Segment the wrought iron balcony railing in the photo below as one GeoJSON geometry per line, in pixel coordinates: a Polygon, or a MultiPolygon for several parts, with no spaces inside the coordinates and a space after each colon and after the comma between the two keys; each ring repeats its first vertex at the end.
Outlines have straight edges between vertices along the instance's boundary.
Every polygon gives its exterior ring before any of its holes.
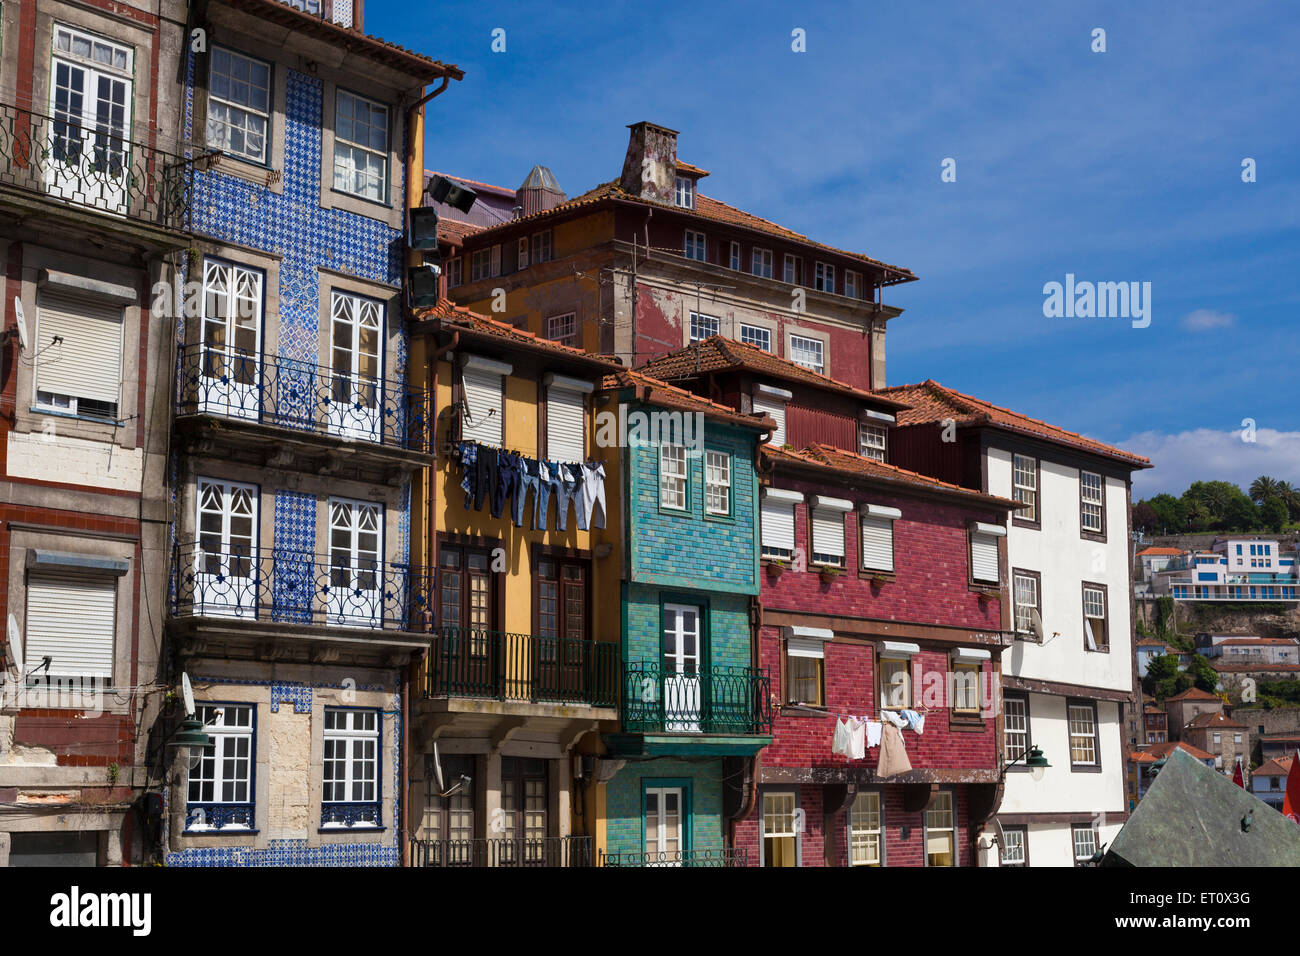
{"type": "Polygon", "coordinates": [[[375,802],[323,802],[322,807],[321,828],[362,828],[371,829],[382,827],[382,816],[380,803],[375,802]]]}
{"type": "Polygon", "coordinates": [[[624,665],[622,716],[623,731],[631,733],[658,733],[756,735],[770,733],[773,724],[768,671],[745,666],[714,666],[681,670],[656,661],[633,661],[624,665]]]}
{"type": "Polygon", "coordinates": [[[612,642],[560,638],[460,627],[441,627],[435,634],[422,676],[422,693],[425,698],[464,697],[511,701],[576,703],[611,708],[617,705],[619,674],[618,646],[612,642]]]}
{"type": "Polygon", "coordinates": [[[254,829],[254,806],[250,803],[188,803],[186,807],[185,827],[187,832],[206,832],[222,830],[237,830],[244,831],[254,829]]]}
{"type": "Polygon", "coordinates": [[[423,567],[359,558],[350,553],[318,554],[275,548],[257,549],[250,552],[210,550],[192,542],[175,547],[173,569],[172,612],[175,617],[205,617],[265,622],[325,625],[393,631],[429,631],[432,580],[423,567]]]}
{"type": "Polygon", "coordinates": [[[405,383],[342,372],[288,358],[223,346],[193,344],[180,347],[178,416],[210,414],[230,419],[253,421],[321,435],[332,436],[424,453],[431,451],[431,406],[427,392],[409,388],[405,383]]]}
{"type": "Polygon", "coordinates": [[[99,119],[69,112],[52,117],[9,103],[0,103],[0,188],[13,187],[69,206],[178,232],[186,226],[191,201],[189,168],[186,159],[126,136],[126,130],[99,119]]]}
{"type": "Polygon", "coordinates": [[[602,867],[744,867],[748,865],[748,855],[745,849],[720,850],[661,851],[657,852],[600,853],[598,863],[602,867]]]}
{"type": "Polygon", "coordinates": [[[472,868],[495,867],[591,867],[593,844],[591,836],[570,836],[527,839],[496,838],[491,839],[437,840],[412,840],[410,860],[413,867],[461,867],[472,868]]]}

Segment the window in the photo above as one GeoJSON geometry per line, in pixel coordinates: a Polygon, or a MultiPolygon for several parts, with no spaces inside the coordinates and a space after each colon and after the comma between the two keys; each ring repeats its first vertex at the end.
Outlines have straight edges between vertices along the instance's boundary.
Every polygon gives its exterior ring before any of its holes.
{"type": "Polygon", "coordinates": [[[705,458],[705,492],[706,513],[714,515],[731,515],[731,457],[729,453],[711,450],[707,450],[705,458]]]}
{"type": "Polygon", "coordinates": [[[254,803],[253,792],[254,708],[249,706],[219,704],[199,704],[194,717],[203,723],[212,743],[201,752],[197,765],[188,770],[186,831],[233,829],[250,830],[254,825],[254,803]]]}
{"type": "Polygon", "coordinates": [[[334,289],[331,296],[331,345],[332,399],[326,411],[331,432],[368,440],[379,440],[384,426],[381,420],[380,404],[382,399],[382,347],[384,327],[383,306],[375,300],[334,289]]]}
{"type": "Polygon", "coordinates": [[[768,792],[763,794],[763,866],[768,867],[794,867],[798,865],[797,856],[798,834],[796,827],[796,795],[792,792],[768,792]]]}
{"type": "Polygon", "coordinates": [[[752,252],[752,275],[769,278],[773,278],[773,255],[771,250],[754,248],[752,252]]]}
{"type": "Polygon", "coordinates": [[[1081,866],[1089,863],[1096,852],[1098,843],[1098,835],[1096,830],[1088,825],[1076,825],[1071,827],[1075,866],[1081,866]]]}
{"type": "Polygon", "coordinates": [[[112,575],[82,573],[78,568],[57,569],[50,568],[28,571],[26,595],[25,658],[29,670],[35,670],[47,656],[51,663],[30,680],[34,683],[62,684],[65,680],[86,681],[107,687],[112,681],[116,622],[117,579],[112,575]]]}
{"type": "Polygon", "coordinates": [[[1024,696],[1005,695],[1003,700],[1004,720],[1004,742],[1005,758],[1008,762],[1022,757],[1029,747],[1028,699],[1024,696]]]}
{"type": "Polygon", "coordinates": [[[783,261],[783,280],[789,284],[800,284],[801,280],[801,260],[797,257],[790,254],[785,254],[783,261]]]}
{"type": "Polygon", "coordinates": [[[954,661],[953,666],[953,694],[952,708],[953,712],[967,717],[980,714],[980,681],[982,668],[979,663],[970,661],[954,661]]]}
{"type": "Polygon", "coordinates": [[[775,422],[776,426],[771,438],[771,446],[779,448],[785,444],[785,423],[786,403],[792,396],[788,390],[779,389],[769,386],[757,385],[752,396],[751,408],[754,413],[768,414],[775,422]]]}
{"type": "Polygon", "coordinates": [[[452,257],[447,260],[446,269],[448,288],[456,288],[462,283],[462,259],[459,257],[452,257]]]}
{"type": "Polygon", "coordinates": [[[489,267],[489,277],[497,277],[501,275],[501,244],[495,244],[490,248],[489,267]]]}
{"type": "Polygon", "coordinates": [[[942,789],[935,796],[930,806],[925,812],[926,861],[928,866],[945,867],[956,867],[955,817],[952,791],[942,789]]]}
{"type": "Polygon", "coordinates": [[[1038,463],[1036,459],[1018,454],[1013,456],[1013,499],[1025,505],[1015,513],[1015,519],[1034,523],[1038,521],[1037,501],[1038,463]]]}
{"type": "Polygon", "coordinates": [[[844,515],[852,506],[850,502],[816,496],[810,516],[812,547],[812,560],[814,564],[837,567],[843,566],[845,554],[845,526],[844,515]]]}
{"type": "Polygon", "coordinates": [[[446,785],[450,790],[459,781],[461,785],[445,796],[438,790],[437,777],[433,763],[435,759],[431,753],[425,757],[425,802],[420,828],[420,839],[435,841],[447,841],[445,848],[435,843],[431,852],[446,854],[436,861],[440,864],[468,866],[475,862],[473,856],[475,831],[474,820],[477,776],[474,757],[444,754],[441,758],[441,767],[446,785]]]}
{"type": "Polygon", "coordinates": [[[462,355],[462,381],[461,436],[463,440],[499,447],[503,444],[503,402],[504,376],[513,372],[510,365],[478,356],[462,355]]]}
{"type": "Polygon", "coordinates": [[[268,163],[268,130],[270,110],[270,64],[220,47],[213,47],[211,52],[207,110],[207,146],[256,163],[268,163]]]}
{"type": "MultiPolygon", "coordinates": [[[[490,631],[496,628],[495,603],[495,575],[491,571],[491,551],[440,543],[438,549],[439,574],[438,593],[438,626],[445,629],[470,628],[481,631],[490,631]]],[[[470,656],[479,657],[486,655],[488,642],[484,636],[471,641],[470,656]]],[[[455,645],[450,648],[452,655],[465,651],[464,645],[455,645]]],[[[452,666],[456,667],[466,662],[453,657],[452,666]]]]}
{"type": "MultiPolygon", "coordinates": [[[[873,514],[869,510],[861,517],[861,540],[862,566],[863,570],[884,571],[894,571],[894,518],[902,515],[873,514]]],[[[868,510],[876,506],[867,506],[868,510]]]]}
{"type": "Polygon", "coordinates": [[[644,825],[646,862],[650,865],[680,865],[685,846],[686,825],[685,796],[683,787],[646,787],[644,791],[644,825]]]}
{"type": "Polygon", "coordinates": [[[534,234],[531,238],[531,261],[535,264],[545,263],[552,260],[552,234],[550,229],[534,234]]]}
{"type": "Polygon", "coordinates": [[[1081,522],[1081,530],[1086,533],[1104,535],[1104,483],[1101,474],[1080,471],[1081,522]]]}
{"type": "Polygon", "coordinates": [[[1104,585],[1084,583],[1083,588],[1083,600],[1085,645],[1089,651],[1107,650],[1108,646],[1108,631],[1106,611],[1106,590],[1104,585]]]}
{"type": "Polygon", "coordinates": [[[971,567],[971,577],[974,582],[996,585],[1000,582],[999,568],[998,539],[1005,531],[999,526],[976,522],[969,530],[969,544],[971,567]]]}
{"type": "Polygon", "coordinates": [[[791,334],[789,359],[803,367],[824,375],[825,364],[824,359],[824,344],[819,340],[791,334]]]}
{"type": "Polygon", "coordinates": [[[491,249],[483,249],[472,252],[471,257],[471,282],[476,282],[491,276],[491,249]]]}
{"type": "Polygon", "coordinates": [[[704,233],[687,229],[685,233],[684,256],[702,262],[706,261],[706,242],[704,233]]]}
{"type": "Polygon", "coordinates": [[[34,340],[43,351],[40,361],[33,361],[36,407],[72,414],[113,420],[118,417],[123,374],[124,328],[123,307],[84,296],[78,296],[42,289],[38,298],[37,328],[34,340]],[[56,336],[63,341],[50,348],[56,336]]]}
{"type": "Polygon", "coordinates": [[[910,707],[912,698],[911,689],[912,684],[909,657],[895,658],[882,657],[879,662],[880,678],[880,699],[882,708],[897,709],[910,707]]]}
{"type": "Polygon", "coordinates": [[[534,758],[501,757],[501,808],[503,812],[504,837],[507,842],[498,844],[505,863],[546,864],[546,852],[548,793],[547,760],[534,758]]]}
{"type": "Polygon", "coordinates": [[[546,690],[579,691],[582,687],[583,646],[578,642],[588,639],[587,588],[590,567],[586,561],[561,558],[547,554],[539,557],[536,562],[538,595],[536,629],[538,637],[539,678],[547,685],[546,690]]]}
{"type": "Polygon", "coordinates": [[[817,290],[831,293],[835,293],[835,266],[821,262],[815,263],[815,279],[814,286],[817,290]]]}
{"type": "Polygon", "coordinates": [[[558,343],[577,347],[577,337],[576,313],[572,312],[547,318],[547,338],[558,343]]]}
{"type": "Polygon", "coordinates": [[[522,237],[517,240],[517,269],[521,270],[526,269],[529,265],[529,241],[527,237],[522,237]]]}
{"type": "Polygon", "coordinates": [[[377,711],[326,708],[324,714],[323,789],[322,828],[349,827],[377,827],[381,825],[380,791],[378,777],[380,734],[380,719],[377,711]]]}
{"type": "Polygon", "coordinates": [[[1222,745],[1221,733],[1213,733],[1213,745],[1217,747],[1222,745]]]}
{"type": "Polygon", "coordinates": [[[856,794],[849,815],[849,866],[883,866],[883,823],[880,792],[876,791],[867,791],[856,794]]]}
{"type": "Polygon", "coordinates": [[[740,342],[755,346],[765,351],[771,352],[771,331],[766,328],[740,323],[740,342]]]}
{"type": "Polygon", "coordinates": [[[860,456],[883,462],[886,461],[887,443],[887,429],[883,426],[871,424],[863,422],[859,424],[859,432],[858,439],[860,456]]]}
{"type": "Polygon", "coordinates": [[[852,271],[846,271],[844,279],[844,296],[852,298],[859,298],[860,282],[860,277],[859,273],[852,271]]]}
{"type": "Polygon", "coordinates": [[[1094,705],[1090,702],[1068,704],[1068,726],[1070,743],[1071,767],[1088,766],[1098,766],[1096,713],[1094,705]]]}
{"type": "Polygon", "coordinates": [[[729,248],[729,265],[732,270],[737,271],[741,270],[741,246],[739,242],[731,241],[729,248]]]}
{"type": "Polygon", "coordinates": [[[1005,867],[1027,867],[1027,827],[1004,827],[1002,831],[1003,838],[1000,856],[1000,866],[1005,867]]]}
{"type": "Polygon", "coordinates": [[[686,449],[680,445],[660,445],[660,508],[684,511],[688,509],[687,493],[688,489],[686,449]]]}
{"type": "Polygon", "coordinates": [[[719,317],[690,312],[690,343],[698,342],[715,335],[719,333],[719,317]]]}
{"type": "Polygon", "coordinates": [[[761,554],[764,559],[788,560],[792,557],[795,539],[795,528],[794,508],[796,503],[802,501],[802,494],[795,492],[784,492],[778,489],[765,489],[761,505],[761,554]]]}
{"type": "Polygon", "coordinates": [[[786,702],[816,707],[825,707],[825,639],[821,637],[812,637],[796,633],[786,638],[786,702]]]}
{"type": "Polygon", "coordinates": [[[592,390],[589,382],[548,373],[542,378],[546,391],[546,459],[560,463],[579,463],[586,461],[586,394],[592,390]]]}
{"type": "Polygon", "coordinates": [[[1015,628],[1018,633],[1029,634],[1033,633],[1033,611],[1042,611],[1039,602],[1039,577],[1037,573],[1014,569],[1013,576],[1015,614],[1015,628]]]}
{"type": "Polygon", "coordinates": [[[198,477],[196,526],[198,549],[194,559],[193,598],[196,612],[205,615],[234,616],[255,615],[257,607],[257,520],[259,492],[258,486],[198,477]]]}
{"type": "Polygon", "coordinates": [[[379,202],[385,201],[387,192],[388,137],[389,110],[386,106],[339,89],[336,95],[334,150],[334,189],[379,202]]]}
{"type": "Polygon", "coordinates": [[[695,182],[691,178],[678,176],[675,183],[675,204],[680,207],[690,209],[695,208],[695,182]]]}

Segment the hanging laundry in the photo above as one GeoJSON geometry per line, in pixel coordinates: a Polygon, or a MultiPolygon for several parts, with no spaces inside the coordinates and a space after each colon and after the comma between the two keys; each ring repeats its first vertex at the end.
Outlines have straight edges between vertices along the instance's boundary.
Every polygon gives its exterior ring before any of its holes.
{"type": "Polygon", "coordinates": [[[849,751],[848,756],[852,759],[860,760],[865,758],[865,723],[855,718],[849,718],[848,722],[849,742],[849,751]]]}
{"type": "Polygon", "coordinates": [[[477,469],[477,456],[478,448],[474,443],[462,442],[457,447],[457,453],[462,469],[461,487],[465,494],[465,509],[470,510],[473,506],[475,493],[477,469]]]}
{"type": "Polygon", "coordinates": [[[883,725],[879,760],[876,772],[878,777],[887,778],[910,771],[912,768],[900,730],[891,723],[883,725]]]}
{"type": "Polygon", "coordinates": [[[580,465],[583,477],[581,500],[581,506],[584,513],[583,526],[604,529],[606,525],[605,476],[603,464],[599,462],[590,462],[580,465]],[[599,504],[599,524],[593,523],[595,506],[599,504]]]}
{"type": "Polygon", "coordinates": [[[517,493],[517,480],[519,471],[518,456],[504,452],[498,452],[498,480],[491,497],[490,510],[492,518],[500,518],[504,511],[507,500],[517,493]]]}
{"type": "Polygon", "coordinates": [[[851,747],[851,736],[848,724],[844,719],[837,719],[833,734],[832,753],[849,756],[851,747]]]}
{"type": "Polygon", "coordinates": [[[479,446],[476,455],[476,480],[474,502],[474,510],[481,510],[485,504],[491,504],[499,478],[499,459],[497,450],[484,446],[479,446]]]}
{"type": "Polygon", "coordinates": [[[903,720],[909,728],[918,734],[923,734],[925,719],[925,715],[909,709],[904,709],[899,713],[903,720]]]}
{"type": "Polygon", "coordinates": [[[882,719],[895,727],[900,729],[905,726],[905,722],[898,714],[891,710],[882,710],[881,715],[882,719]]]}
{"type": "Polygon", "coordinates": [[[871,748],[879,747],[881,742],[882,722],[869,720],[864,722],[865,728],[865,743],[866,747],[871,748]]]}
{"type": "Polygon", "coordinates": [[[565,464],[559,464],[554,467],[552,486],[552,491],[556,495],[557,511],[557,529],[561,531],[567,530],[568,515],[571,503],[577,502],[576,514],[578,530],[587,530],[586,516],[581,507],[582,479],[582,467],[565,464]]]}

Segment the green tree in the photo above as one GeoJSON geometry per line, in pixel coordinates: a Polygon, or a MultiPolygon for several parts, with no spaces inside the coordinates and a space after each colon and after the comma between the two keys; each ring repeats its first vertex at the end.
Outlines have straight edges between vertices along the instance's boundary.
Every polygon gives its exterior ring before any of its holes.
{"type": "Polygon", "coordinates": [[[1281,498],[1275,496],[1267,499],[1260,509],[1260,519],[1265,528],[1276,533],[1280,533],[1289,520],[1290,514],[1288,508],[1281,498]]]}
{"type": "Polygon", "coordinates": [[[1175,681],[1179,674],[1179,669],[1177,657],[1172,655],[1164,654],[1149,659],[1147,674],[1141,679],[1144,692],[1161,700],[1171,695],[1162,691],[1172,688],[1175,681]]]}
{"type": "Polygon", "coordinates": [[[1217,693],[1219,678],[1217,673],[1210,664],[1206,657],[1200,654],[1193,654],[1185,672],[1192,680],[1198,689],[1212,693],[1217,693]]]}
{"type": "Polygon", "coordinates": [[[1296,489],[1290,482],[1280,482],[1278,487],[1277,496],[1288,509],[1289,517],[1294,521],[1300,521],[1300,490],[1296,489]]]}
{"type": "Polygon", "coordinates": [[[1279,482],[1268,476],[1258,476],[1249,487],[1249,497],[1257,504],[1261,505],[1268,499],[1277,495],[1279,482]]]}
{"type": "Polygon", "coordinates": [[[1146,534],[1154,534],[1160,526],[1159,515],[1149,502],[1143,500],[1134,505],[1132,511],[1132,522],[1135,529],[1146,534]]]}
{"type": "Polygon", "coordinates": [[[1183,499],[1187,506],[1193,528],[1203,531],[1218,530],[1252,530],[1259,527],[1259,512],[1253,501],[1234,484],[1224,481],[1199,481],[1194,483],[1184,492],[1183,499]]]}
{"type": "Polygon", "coordinates": [[[1167,493],[1163,493],[1155,496],[1146,503],[1155,511],[1157,522],[1157,528],[1161,533],[1174,534],[1185,532],[1188,528],[1188,508],[1182,499],[1167,493]]]}

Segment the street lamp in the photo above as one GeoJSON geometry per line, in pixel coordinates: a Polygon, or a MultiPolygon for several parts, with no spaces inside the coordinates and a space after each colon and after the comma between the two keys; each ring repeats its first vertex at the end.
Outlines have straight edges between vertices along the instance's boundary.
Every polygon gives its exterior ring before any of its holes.
{"type": "Polygon", "coordinates": [[[1039,746],[1035,745],[1024,751],[1016,758],[1003,766],[1000,776],[1003,780],[1009,769],[1023,759],[1035,783],[1042,781],[1045,770],[1051,766],[1039,746]]]}

